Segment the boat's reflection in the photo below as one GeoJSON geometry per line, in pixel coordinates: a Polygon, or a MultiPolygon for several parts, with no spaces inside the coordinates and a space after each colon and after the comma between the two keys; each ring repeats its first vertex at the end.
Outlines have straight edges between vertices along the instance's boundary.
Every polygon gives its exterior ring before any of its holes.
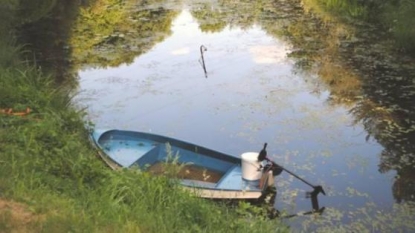
{"type": "Polygon", "coordinates": [[[325,211],[325,207],[320,207],[318,197],[318,193],[312,192],[307,192],[306,198],[310,199],[311,204],[311,208],[309,211],[305,211],[296,213],[288,214],[282,212],[275,207],[275,202],[277,195],[277,191],[275,186],[273,186],[268,188],[266,192],[261,198],[254,200],[234,200],[236,199],[228,200],[220,200],[219,202],[231,207],[237,207],[242,202],[246,202],[250,204],[256,208],[260,208],[264,211],[259,211],[260,213],[258,217],[265,217],[269,219],[284,218],[291,218],[300,216],[311,215],[315,214],[320,215],[325,211]]]}

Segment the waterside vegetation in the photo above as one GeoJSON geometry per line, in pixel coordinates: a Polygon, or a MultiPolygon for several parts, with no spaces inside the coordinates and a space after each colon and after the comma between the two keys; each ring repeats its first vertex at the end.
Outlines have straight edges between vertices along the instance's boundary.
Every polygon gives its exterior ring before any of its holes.
{"type": "MultiPolygon", "coordinates": [[[[0,41],[0,152],[0,232],[78,232],[83,231],[102,232],[154,232],[242,231],[252,232],[279,231],[278,223],[254,218],[246,209],[261,211],[245,204],[234,210],[189,196],[161,177],[154,178],[137,171],[123,171],[115,173],[103,166],[90,148],[81,118],[83,113],[72,108],[69,90],[55,83],[56,72],[51,74],[39,52],[49,47],[66,47],[62,53],[70,53],[69,62],[60,64],[66,69],[77,68],[82,65],[89,67],[109,67],[131,62],[132,58],[145,52],[155,43],[169,35],[169,25],[176,14],[176,10],[148,9],[136,12],[132,18],[118,10],[117,0],[83,0],[78,3],[97,2],[91,10],[79,8],[77,1],[44,0],[32,5],[30,0],[0,0],[0,28],[2,35],[0,41]],[[51,20],[51,28],[33,30],[46,35],[34,41],[31,33],[30,45],[15,39],[14,35],[28,29],[27,25],[43,20],[51,20]],[[71,14],[59,13],[59,18],[67,27],[58,27],[49,10],[57,11],[55,5],[67,9],[66,3],[74,8],[71,14]],[[146,33],[145,28],[150,28],[159,35],[141,44],[134,38],[148,38],[137,34],[146,33]],[[58,39],[46,40],[51,34],[59,35],[58,39]],[[42,59],[42,69],[32,65],[42,59]],[[104,20],[103,12],[109,12],[110,17],[104,20]],[[19,2],[27,7],[19,8],[19,2]],[[130,49],[129,44],[138,45],[130,49]]],[[[321,82],[330,92],[329,104],[347,106],[358,122],[363,122],[368,134],[367,139],[374,138],[384,146],[379,163],[381,173],[396,169],[398,175],[392,188],[394,197],[399,204],[394,205],[394,211],[381,214],[372,202],[356,212],[366,217],[348,226],[340,225],[341,219],[350,213],[328,208],[319,223],[325,231],[331,232],[338,226],[340,232],[367,231],[398,231],[400,225],[409,225],[404,229],[413,229],[413,183],[413,108],[413,66],[400,55],[402,51],[410,51],[412,39],[397,41],[397,46],[384,47],[385,38],[395,32],[393,26],[412,20],[413,14],[402,16],[413,8],[396,7],[413,1],[352,1],[295,0],[291,1],[259,1],[254,11],[249,1],[243,9],[210,11],[215,7],[198,8],[191,12],[201,25],[201,29],[210,32],[220,31],[227,25],[226,20],[231,18],[233,24],[245,29],[255,23],[255,19],[262,19],[261,25],[269,34],[287,39],[296,49],[289,55],[296,59],[297,71],[317,73],[321,82]],[[364,24],[365,21],[381,24],[385,31],[364,24]],[[355,30],[363,30],[363,36],[349,32],[351,24],[355,30]],[[347,22],[341,25],[330,23],[331,19],[347,22]],[[388,18],[387,14],[404,19],[394,21],[394,17],[388,18]],[[391,49],[399,58],[389,55],[391,49]],[[281,17],[278,21],[269,15],[281,17]],[[381,32],[379,38],[374,32],[381,32]]],[[[225,9],[233,9],[230,3],[241,6],[244,1],[221,0],[225,9]]],[[[412,24],[401,28],[411,38],[412,24]]],[[[56,62],[60,57],[49,54],[50,63],[56,62]]],[[[309,219],[309,225],[316,224],[318,219],[309,219]]]]}
{"type": "MultiPolygon", "coordinates": [[[[286,229],[278,226],[278,222],[259,218],[248,211],[243,211],[197,198],[183,191],[165,177],[154,177],[142,172],[128,170],[115,172],[106,167],[96,156],[96,152],[90,147],[81,117],[82,113],[75,110],[70,106],[70,100],[64,88],[56,89],[50,77],[45,77],[40,71],[29,66],[22,66],[10,68],[1,67],[0,96],[0,108],[5,109],[12,108],[10,114],[5,111],[0,115],[0,201],[4,207],[0,211],[0,232],[162,232],[254,232],[275,231],[280,228],[282,232],[286,229]],[[27,106],[31,109],[29,114],[16,115],[12,114],[22,112],[27,106]]],[[[255,207],[249,208],[243,208],[258,211],[255,207]]]]}
{"type": "MultiPolygon", "coordinates": [[[[15,31],[24,24],[48,15],[42,9],[41,14],[29,14],[27,19],[18,16],[24,1],[6,1],[1,7],[1,33],[0,44],[2,53],[0,60],[0,232],[270,232],[286,232],[287,228],[278,222],[256,217],[259,209],[246,205],[233,208],[197,198],[185,192],[164,176],[154,177],[137,170],[124,170],[115,172],[106,167],[97,157],[88,140],[85,124],[82,120],[83,112],[72,107],[70,90],[56,83],[53,76],[22,58],[31,53],[25,50],[27,46],[16,44],[15,31]]],[[[40,1],[55,5],[57,1],[40,1]]],[[[48,9],[43,3],[36,5],[44,9],[48,9]]]]}
{"type": "Polygon", "coordinates": [[[391,36],[399,49],[415,56],[415,33],[415,27],[413,26],[415,23],[415,0],[371,0],[367,1],[351,0],[302,0],[303,6],[307,9],[315,11],[320,15],[324,15],[325,18],[337,18],[349,23],[358,23],[367,22],[375,25],[381,28],[391,36]]]}

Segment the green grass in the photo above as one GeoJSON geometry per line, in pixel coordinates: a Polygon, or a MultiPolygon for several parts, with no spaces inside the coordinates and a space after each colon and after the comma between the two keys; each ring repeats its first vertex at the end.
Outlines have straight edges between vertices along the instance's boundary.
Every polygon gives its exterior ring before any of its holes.
{"type": "Polygon", "coordinates": [[[12,108],[15,113],[31,108],[31,113],[24,116],[17,116],[0,113],[0,232],[154,232],[287,232],[288,228],[275,220],[265,219],[263,209],[245,203],[240,206],[230,206],[198,198],[180,188],[178,184],[165,177],[154,177],[137,170],[113,171],[104,165],[89,142],[83,119],[84,112],[76,110],[72,105],[70,89],[64,86],[58,86],[52,77],[32,65],[32,61],[23,61],[20,57],[31,57],[25,46],[16,44],[13,31],[25,21],[38,20],[40,15],[48,15],[48,7],[56,1],[44,0],[39,6],[41,14],[30,14],[25,18],[19,18],[13,12],[19,10],[19,2],[15,0],[3,0],[0,9],[0,50],[0,110],[12,108]]]}
{"type": "Polygon", "coordinates": [[[363,20],[367,18],[368,13],[368,9],[363,5],[359,4],[357,0],[303,0],[304,7],[308,10],[312,10],[320,15],[326,19],[337,18],[348,21],[351,19],[356,19],[363,20]]]}
{"type": "Polygon", "coordinates": [[[392,4],[390,3],[385,5],[382,15],[382,22],[389,28],[397,42],[398,46],[406,50],[415,54],[415,17],[415,1],[411,0],[404,0],[397,4],[392,4]]]}
{"type": "Polygon", "coordinates": [[[25,116],[16,116],[0,113],[0,232],[160,232],[288,232],[287,228],[275,220],[265,219],[259,208],[244,204],[240,207],[232,207],[195,197],[181,189],[178,185],[165,177],[154,177],[137,170],[112,171],[96,156],[96,152],[90,145],[85,124],[82,120],[84,113],[75,109],[71,104],[71,96],[69,90],[63,86],[56,86],[53,78],[45,74],[40,70],[19,59],[24,47],[13,44],[13,37],[0,37],[0,45],[9,52],[1,54],[0,67],[0,109],[12,108],[14,112],[29,108],[33,111],[25,116]]]}
{"type": "Polygon", "coordinates": [[[336,0],[302,0],[304,7],[307,11],[311,10],[320,17],[326,20],[340,20],[348,23],[363,22],[367,22],[378,25],[379,30],[385,30],[390,32],[393,39],[396,43],[396,47],[401,50],[406,51],[410,54],[415,55],[415,1],[413,0],[406,0],[396,1],[392,0],[378,1],[336,0]]]}
{"type": "MultiPolygon", "coordinates": [[[[56,88],[50,77],[43,75],[39,70],[21,65],[19,68],[0,68],[0,108],[12,108],[17,111],[29,107],[34,111],[26,116],[13,116],[0,114],[0,199],[17,201],[26,205],[29,212],[35,216],[39,216],[34,223],[34,232],[262,232],[286,229],[275,221],[271,221],[248,214],[238,214],[235,209],[192,196],[164,177],[153,177],[143,172],[127,170],[116,172],[109,169],[99,159],[88,141],[87,134],[82,121],[82,113],[73,108],[67,91],[63,88],[56,88]]],[[[10,227],[5,223],[10,222],[10,217],[0,218],[0,232],[7,232],[10,227]]]]}

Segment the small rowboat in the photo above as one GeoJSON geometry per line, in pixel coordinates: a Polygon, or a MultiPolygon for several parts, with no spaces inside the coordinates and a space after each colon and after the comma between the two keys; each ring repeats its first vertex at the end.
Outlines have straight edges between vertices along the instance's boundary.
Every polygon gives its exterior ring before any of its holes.
{"type": "Polygon", "coordinates": [[[166,169],[172,164],[166,166],[166,162],[174,160],[174,164],[179,166],[176,176],[184,188],[193,192],[199,197],[217,199],[257,199],[263,196],[266,192],[267,188],[274,183],[272,172],[264,171],[263,166],[257,160],[258,153],[251,152],[245,154],[251,156],[251,160],[238,157],[219,152],[203,147],[179,140],[163,136],[142,132],[118,130],[93,130],[91,133],[91,138],[97,148],[102,159],[113,169],[124,168],[138,168],[156,175],[165,173],[166,169]]]}

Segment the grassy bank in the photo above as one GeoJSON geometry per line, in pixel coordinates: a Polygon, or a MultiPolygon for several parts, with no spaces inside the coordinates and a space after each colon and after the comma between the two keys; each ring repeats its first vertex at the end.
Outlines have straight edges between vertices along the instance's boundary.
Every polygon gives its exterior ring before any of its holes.
{"type": "Polygon", "coordinates": [[[387,1],[381,7],[381,11],[382,13],[379,19],[393,34],[399,46],[404,49],[409,51],[415,56],[415,18],[415,0],[409,0],[403,1],[387,1]]]}
{"type": "Polygon", "coordinates": [[[81,113],[70,107],[70,99],[64,88],[56,88],[50,80],[37,70],[22,65],[18,67],[0,68],[0,109],[12,108],[15,113],[23,111],[28,107],[33,111],[25,116],[18,116],[2,113],[0,119],[0,200],[9,204],[9,208],[3,208],[0,212],[0,232],[76,232],[266,232],[281,229],[276,222],[250,216],[248,212],[237,214],[237,210],[194,197],[168,182],[165,177],[153,177],[138,171],[128,171],[114,172],[104,166],[90,147],[81,117],[81,113]],[[20,225],[23,218],[26,222],[20,225]]]}
{"type": "MultiPolygon", "coordinates": [[[[250,211],[238,207],[234,208],[197,198],[185,192],[163,177],[153,177],[139,171],[126,171],[115,172],[107,168],[97,157],[89,142],[82,118],[83,112],[78,111],[72,106],[69,91],[63,86],[56,86],[54,78],[45,74],[39,69],[20,59],[23,53],[31,53],[23,46],[15,44],[13,33],[16,18],[11,14],[7,16],[1,13],[2,19],[1,32],[0,44],[2,52],[0,62],[0,232],[284,232],[288,230],[275,220],[271,221],[252,215],[250,211]]],[[[8,1],[10,10],[14,9],[15,5],[8,1]]]]}
{"type": "Polygon", "coordinates": [[[401,50],[409,53],[414,56],[415,56],[415,2],[414,0],[372,0],[368,1],[350,0],[302,0],[306,9],[311,9],[326,18],[338,18],[342,20],[350,22],[352,21],[359,22],[363,21],[375,24],[380,27],[379,30],[388,31],[395,42],[397,47],[401,50]]]}
{"type": "MultiPolygon", "coordinates": [[[[64,88],[57,88],[51,78],[44,75],[41,71],[23,63],[8,67],[0,67],[0,108],[5,110],[12,107],[14,113],[25,111],[28,106],[32,112],[23,116],[1,113],[0,120],[0,199],[10,206],[0,211],[0,232],[11,232],[15,230],[25,232],[260,232],[275,231],[279,228],[276,222],[253,217],[247,213],[240,215],[233,209],[191,196],[170,183],[164,177],[152,177],[137,171],[112,172],[98,159],[88,143],[86,130],[81,120],[82,112],[78,112],[71,107],[69,94],[64,88]],[[25,224],[21,225],[21,219],[26,219],[25,224]]],[[[13,51],[20,51],[11,47],[13,51]]]]}

